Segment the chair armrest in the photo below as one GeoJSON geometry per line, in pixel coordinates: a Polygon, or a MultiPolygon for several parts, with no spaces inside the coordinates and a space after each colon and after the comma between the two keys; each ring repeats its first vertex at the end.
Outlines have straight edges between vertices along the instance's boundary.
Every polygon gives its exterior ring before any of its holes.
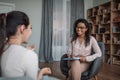
{"type": "Polygon", "coordinates": [[[65,60],[63,60],[63,58],[67,58],[68,57],[67,54],[65,54],[61,57],[60,64],[60,68],[62,73],[66,76],[68,76],[69,66],[68,68],[67,61],[65,60]]]}
{"type": "Polygon", "coordinates": [[[99,57],[97,58],[93,61],[89,70],[90,70],[89,73],[89,77],[94,77],[92,76],[98,74],[98,73],[101,67],[102,63],[102,57],[99,57]]]}
{"type": "Polygon", "coordinates": [[[102,54],[102,59],[104,57],[105,51],[105,46],[103,42],[98,42],[98,44],[101,50],[102,54]]]}
{"type": "Polygon", "coordinates": [[[97,58],[93,61],[89,70],[90,70],[89,73],[89,77],[92,77],[94,75],[98,74],[98,73],[100,69],[102,64],[105,51],[105,46],[103,42],[98,42],[98,44],[101,50],[102,54],[102,56],[97,58]]]}

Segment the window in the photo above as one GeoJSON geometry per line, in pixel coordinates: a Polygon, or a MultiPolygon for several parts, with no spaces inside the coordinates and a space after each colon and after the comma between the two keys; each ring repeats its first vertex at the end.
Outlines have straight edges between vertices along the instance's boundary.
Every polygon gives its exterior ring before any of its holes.
{"type": "Polygon", "coordinates": [[[70,38],[70,0],[53,0],[53,51],[52,49],[53,53],[53,59],[56,60],[60,60],[61,56],[66,53],[67,49],[67,44],[71,41],[69,40],[70,38]]]}

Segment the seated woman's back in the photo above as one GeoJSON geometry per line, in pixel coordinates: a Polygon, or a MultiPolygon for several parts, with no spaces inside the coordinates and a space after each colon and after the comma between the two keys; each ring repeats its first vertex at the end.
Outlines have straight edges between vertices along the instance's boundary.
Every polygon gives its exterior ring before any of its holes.
{"type": "Polygon", "coordinates": [[[51,72],[50,68],[44,68],[40,70],[38,70],[39,66],[38,65],[38,58],[35,52],[33,51],[35,48],[34,46],[30,46],[25,48],[26,47],[20,46],[23,44],[27,44],[32,33],[32,25],[30,23],[28,16],[24,12],[18,11],[10,11],[12,12],[4,13],[0,14],[0,34],[2,37],[0,43],[0,56],[1,62],[2,76],[5,77],[16,77],[27,76],[33,79],[34,80],[38,80],[42,79],[42,76],[46,74],[51,74],[51,72]]]}
{"type": "Polygon", "coordinates": [[[10,46],[6,47],[6,49],[4,53],[3,52],[1,59],[2,57],[1,61],[2,75],[4,77],[14,77],[27,76],[32,77],[34,80],[37,76],[38,66],[37,68],[38,61],[37,63],[38,59],[36,53],[35,53],[31,50],[29,50],[19,45],[8,45],[10,46]],[[30,74],[28,73],[32,73],[32,75],[30,74]]]}

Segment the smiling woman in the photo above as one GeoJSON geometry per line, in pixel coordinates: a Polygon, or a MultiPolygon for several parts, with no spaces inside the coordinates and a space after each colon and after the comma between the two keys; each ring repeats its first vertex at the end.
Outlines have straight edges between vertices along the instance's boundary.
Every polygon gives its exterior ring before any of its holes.
{"type": "Polygon", "coordinates": [[[91,33],[91,29],[89,28],[91,28],[88,22],[86,21],[88,20],[83,19],[79,19],[75,21],[74,25],[74,29],[73,34],[69,48],[67,54],[68,58],[74,58],[74,57],[76,58],[77,57],[81,59],[77,60],[68,61],[67,64],[70,69],[68,75],[69,73],[69,79],[72,80],[81,80],[81,74],[85,71],[89,69],[91,62],[95,60],[97,58],[101,56],[101,54],[102,54],[100,49],[97,43],[97,42],[93,36],[92,38],[90,31],[91,33]],[[92,47],[93,49],[95,53],[95,54],[90,55],[92,54],[91,53],[92,47]]]}

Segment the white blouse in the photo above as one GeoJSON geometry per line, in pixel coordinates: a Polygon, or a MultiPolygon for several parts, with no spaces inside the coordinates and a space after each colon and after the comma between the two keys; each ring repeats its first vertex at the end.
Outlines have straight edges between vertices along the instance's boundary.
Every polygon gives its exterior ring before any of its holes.
{"type": "Polygon", "coordinates": [[[86,56],[86,61],[90,62],[97,58],[98,56],[99,58],[102,54],[100,49],[95,38],[91,36],[90,37],[90,44],[87,46],[85,46],[85,39],[80,45],[79,39],[78,41],[78,37],[77,40],[72,42],[72,45],[71,43],[68,50],[68,54],[73,54],[75,56],[86,56]],[[92,47],[93,49],[95,53],[96,54],[92,54],[91,56],[91,51],[92,47]]]}

